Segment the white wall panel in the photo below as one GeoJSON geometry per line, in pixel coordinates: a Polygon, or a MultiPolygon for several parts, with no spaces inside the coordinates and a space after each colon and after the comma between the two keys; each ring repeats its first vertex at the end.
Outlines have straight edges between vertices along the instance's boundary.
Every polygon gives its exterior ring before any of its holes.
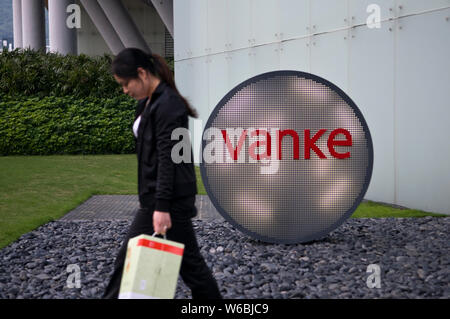
{"type": "Polygon", "coordinates": [[[311,37],[311,72],[330,81],[346,92],[348,84],[348,45],[349,41],[348,36],[348,30],[341,31],[323,34],[311,37]]]}
{"type": "Polygon", "coordinates": [[[237,51],[229,53],[228,66],[228,86],[229,90],[230,90],[237,85],[242,82],[254,75],[254,70],[253,65],[254,61],[252,55],[254,54],[253,49],[246,49],[237,51]]]}
{"type": "Polygon", "coordinates": [[[218,101],[232,88],[251,77],[264,72],[280,69],[291,69],[309,72],[327,79],[345,91],[361,110],[371,130],[375,153],[374,171],[366,198],[436,212],[450,214],[450,148],[448,143],[450,115],[450,60],[450,22],[445,19],[450,16],[450,8],[426,13],[419,12],[450,6],[450,0],[381,0],[374,2],[366,0],[174,0],[176,79],[181,93],[188,97],[205,123],[218,101]],[[382,22],[380,29],[370,29],[363,25],[350,29],[352,25],[365,24],[369,14],[366,9],[372,2],[380,6],[382,20],[393,19],[382,22]],[[308,37],[307,27],[317,35],[308,37]],[[414,14],[398,19],[397,14],[414,14]],[[202,58],[193,58],[197,54],[202,58]]]}
{"type": "Polygon", "coordinates": [[[211,56],[208,64],[209,86],[209,96],[210,110],[212,111],[220,100],[221,100],[230,89],[228,85],[229,81],[228,76],[228,53],[224,53],[211,56]]]}
{"type": "Polygon", "coordinates": [[[338,29],[348,27],[348,17],[347,0],[310,0],[311,10],[311,29],[313,33],[320,32],[324,32],[338,29]],[[343,20],[347,18],[347,22],[343,20]]]}
{"type": "Polygon", "coordinates": [[[193,57],[204,56],[207,52],[207,38],[208,34],[207,29],[207,0],[189,0],[189,12],[190,17],[189,26],[190,32],[189,30],[190,41],[189,39],[190,49],[193,57]]]}
{"type": "Polygon", "coordinates": [[[227,43],[227,28],[225,27],[227,24],[227,1],[219,0],[207,0],[207,36],[208,38],[207,45],[210,50],[208,53],[211,54],[223,52],[228,48],[227,43]]]}
{"type": "Polygon", "coordinates": [[[349,87],[348,94],[362,112],[371,133],[374,150],[374,162],[372,178],[366,197],[371,200],[395,203],[395,184],[394,145],[394,67],[394,32],[388,31],[391,23],[383,22],[380,29],[370,29],[364,26],[355,28],[350,44],[349,61],[349,87]]]}
{"type": "Polygon", "coordinates": [[[274,44],[256,47],[254,50],[256,54],[253,56],[254,60],[254,74],[256,75],[276,70],[279,70],[280,62],[279,52],[280,46],[277,42],[274,44]]]}
{"type": "Polygon", "coordinates": [[[193,82],[190,77],[192,73],[192,60],[184,60],[175,63],[175,80],[177,88],[181,94],[185,97],[192,103],[192,90],[191,85],[193,82]]]}
{"type": "Polygon", "coordinates": [[[209,90],[208,69],[207,57],[198,58],[192,59],[190,61],[192,68],[190,76],[192,97],[192,104],[197,110],[200,116],[209,116],[210,111],[209,100],[209,90]]]}
{"type": "Polygon", "coordinates": [[[380,9],[380,20],[386,20],[395,16],[395,0],[379,0],[375,1],[371,0],[349,0],[349,17],[352,24],[353,25],[367,24],[367,18],[375,12],[371,9],[368,14],[367,10],[368,6],[374,4],[378,5],[380,9]]]}
{"type": "Polygon", "coordinates": [[[411,14],[419,13],[425,11],[442,8],[450,6],[450,0],[425,0],[427,1],[421,0],[397,0],[397,16],[403,16],[411,14]]]}
{"type": "Polygon", "coordinates": [[[176,61],[184,59],[188,57],[188,53],[190,49],[190,18],[189,1],[178,0],[174,0],[173,7],[174,5],[174,56],[176,61]]]}
{"type": "Polygon", "coordinates": [[[280,17],[279,2],[272,0],[251,0],[252,24],[253,36],[256,45],[260,44],[271,43],[279,41],[280,25],[280,17]]]}
{"type": "MultiPolygon", "coordinates": [[[[199,119],[203,120],[203,125],[205,125],[211,111],[209,100],[209,93],[210,84],[208,70],[209,62],[208,57],[189,59],[191,73],[188,75],[192,94],[191,102],[193,107],[198,111],[199,119]]],[[[201,134],[195,129],[193,120],[190,120],[189,127],[191,134],[194,156],[194,160],[197,164],[199,162],[200,146],[199,135],[201,138],[201,134]]]]}
{"type": "Polygon", "coordinates": [[[310,8],[310,1],[306,0],[279,0],[280,24],[280,30],[282,34],[282,39],[290,39],[305,36],[310,33],[307,28],[310,24],[309,14],[310,8]]]}
{"type": "Polygon", "coordinates": [[[248,47],[250,43],[249,40],[253,39],[252,30],[252,23],[251,0],[227,0],[227,17],[228,19],[226,27],[227,29],[227,42],[231,45],[231,49],[235,49],[244,48],[248,47]]]}
{"type": "Polygon", "coordinates": [[[281,46],[280,57],[280,69],[285,70],[294,70],[306,72],[310,72],[309,51],[309,38],[303,38],[295,40],[283,42],[281,46]]]}
{"type": "Polygon", "coordinates": [[[450,24],[446,19],[450,14],[450,9],[446,10],[404,18],[399,22],[402,27],[398,32],[396,86],[397,115],[398,157],[398,195],[399,203],[408,206],[450,214],[450,148],[449,144],[450,98],[449,84],[450,80],[450,42],[442,39],[449,39],[450,31],[450,24]]]}
{"type": "MultiPolygon", "coordinates": [[[[183,60],[175,63],[175,81],[180,94],[184,96],[191,104],[195,108],[199,111],[197,107],[196,102],[193,98],[193,89],[192,89],[194,82],[192,77],[193,69],[193,65],[192,60],[183,60]]],[[[191,132],[191,138],[195,137],[194,136],[194,123],[192,118],[190,116],[189,121],[189,129],[191,132]]],[[[194,159],[198,163],[199,155],[194,152],[194,159]]],[[[202,115],[205,116],[205,114],[202,115]]]]}

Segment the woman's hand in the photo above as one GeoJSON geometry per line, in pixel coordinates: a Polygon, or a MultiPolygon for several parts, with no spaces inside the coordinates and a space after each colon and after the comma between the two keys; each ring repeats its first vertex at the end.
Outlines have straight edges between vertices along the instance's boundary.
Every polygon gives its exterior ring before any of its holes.
{"type": "Polygon", "coordinates": [[[165,234],[167,230],[171,228],[171,220],[170,215],[168,212],[154,211],[153,218],[153,225],[154,231],[158,234],[165,234]]]}

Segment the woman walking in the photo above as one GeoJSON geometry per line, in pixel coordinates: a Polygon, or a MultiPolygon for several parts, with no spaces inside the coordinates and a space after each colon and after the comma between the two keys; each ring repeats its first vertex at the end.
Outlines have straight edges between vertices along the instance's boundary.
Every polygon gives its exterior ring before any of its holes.
{"type": "Polygon", "coordinates": [[[181,278],[191,290],[193,298],[222,298],[215,280],[200,253],[191,220],[197,213],[195,206],[195,196],[197,192],[195,171],[192,162],[175,164],[171,157],[172,146],[179,141],[171,140],[172,131],[177,128],[188,128],[188,116],[197,117],[196,113],[179,93],[175,85],[172,74],[165,62],[160,56],[146,53],[137,48],[126,48],[118,54],[111,65],[115,80],[122,86],[124,93],[138,100],[133,131],[135,137],[138,162],[138,188],[140,207],[116,258],[113,274],[102,298],[118,298],[126,252],[129,239],[142,234],[152,235],[153,233],[166,234],[167,239],[183,243],[185,247],[180,271],[181,278]]]}

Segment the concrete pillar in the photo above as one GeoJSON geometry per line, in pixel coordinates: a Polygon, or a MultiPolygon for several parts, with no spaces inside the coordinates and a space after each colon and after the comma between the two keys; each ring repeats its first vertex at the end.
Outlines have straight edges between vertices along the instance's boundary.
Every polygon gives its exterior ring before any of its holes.
{"type": "Polygon", "coordinates": [[[174,37],[173,28],[173,0],[151,0],[152,3],[166,27],[170,34],[174,37]]]}
{"type": "Polygon", "coordinates": [[[49,43],[51,52],[57,52],[64,55],[69,54],[77,55],[77,28],[69,28],[66,21],[72,11],[67,12],[67,7],[74,2],[71,0],[48,0],[48,9],[49,31],[49,43]]]}
{"type": "Polygon", "coordinates": [[[117,55],[120,51],[124,49],[125,47],[121,40],[108,19],[100,6],[96,0],[80,0],[80,1],[94,24],[99,32],[114,55],[117,55]]]}
{"type": "Polygon", "coordinates": [[[13,26],[14,44],[14,48],[22,48],[23,46],[22,29],[22,0],[12,0],[13,14],[13,26]]]}
{"type": "Polygon", "coordinates": [[[44,49],[44,52],[46,47],[45,30],[45,13],[44,4],[43,0],[22,0],[22,30],[23,48],[40,49],[44,49]]]}
{"type": "Polygon", "coordinates": [[[150,53],[151,51],[144,39],[141,33],[132,19],[126,8],[120,0],[98,0],[99,5],[103,10],[125,47],[132,47],[139,48],[146,52],[150,53]]]}

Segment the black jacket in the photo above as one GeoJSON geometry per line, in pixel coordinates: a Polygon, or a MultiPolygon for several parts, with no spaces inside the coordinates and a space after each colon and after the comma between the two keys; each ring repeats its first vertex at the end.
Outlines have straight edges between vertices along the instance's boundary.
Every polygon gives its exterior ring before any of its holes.
{"type": "Polygon", "coordinates": [[[138,129],[138,136],[136,140],[136,149],[138,160],[138,190],[141,207],[150,207],[155,205],[155,210],[166,212],[171,212],[171,204],[177,199],[197,194],[196,176],[192,159],[192,149],[191,153],[191,163],[183,163],[175,164],[171,159],[172,146],[180,141],[171,139],[172,131],[180,127],[188,128],[188,114],[185,104],[171,87],[161,81],[153,93],[149,105],[145,107],[148,98],[139,101],[136,110],[135,119],[141,114],[141,119],[138,129]]]}

